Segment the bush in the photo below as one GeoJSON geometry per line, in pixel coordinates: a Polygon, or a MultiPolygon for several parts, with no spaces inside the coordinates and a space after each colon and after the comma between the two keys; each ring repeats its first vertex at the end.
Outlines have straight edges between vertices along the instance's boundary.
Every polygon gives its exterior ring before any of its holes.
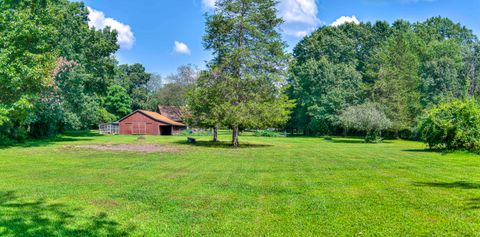
{"type": "Polygon", "coordinates": [[[277,132],[272,131],[268,130],[257,130],[254,132],[254,136],[263,137],[280,137],[281,135],[277,132]]]}
{"type": "Polygon", "coordinates": [[[426,111],[420,120],[417,129],[417,134],[419,138],[426,142],[430,149],[466,150],[476,152],[480,151],[480,108],[474,100],[461,101],[457,100],[451,102],[439,104],[439,105],[426,111]]]}
{"type": "Polygon", "coordinates": [[[340,116],[340,121],[346,129],[352,128],[366,133],[365,142],[370,143],[376,143],[382,141],[381,134],[382,130],[388,129],[391,125],[391,122],[377,104],[371,103],[366,103],[361,105],[352,106],[346,109],[340,116]]]}
{"type": "Polygon", "coordinates": [[[179,133],[179,135],[184,136],[191,136],[189,135],[198,136],[210,136],[212,135],[211,131],[205,130],[200,130],[194,129],[196,130],[188,129],[187,130],[183,130],[183,131],[179,133]]]}

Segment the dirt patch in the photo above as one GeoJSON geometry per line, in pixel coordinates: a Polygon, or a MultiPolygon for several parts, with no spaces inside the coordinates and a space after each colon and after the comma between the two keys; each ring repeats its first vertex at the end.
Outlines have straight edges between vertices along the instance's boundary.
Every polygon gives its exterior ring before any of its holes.
{"type": "Polygon", "coordinates": [[[91,149],[93,149],[103,151],[114,151],[137,152],[152,153],[169,152],[177,152],[180,150],[179,149],[169,146],[165,145],[149,144],[114,144],[116,145],[110,144],[100,144],[96,145],[84,145],[74,146],[74,148],[91,149]]]}

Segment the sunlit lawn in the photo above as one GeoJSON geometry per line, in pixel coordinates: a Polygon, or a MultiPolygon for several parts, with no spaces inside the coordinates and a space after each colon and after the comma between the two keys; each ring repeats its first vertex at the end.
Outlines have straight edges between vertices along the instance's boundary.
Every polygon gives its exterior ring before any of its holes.
{"type": "MultiPolygon", "coordinates": [[[[480,156],[466,153],[445,153],[425,152],[423,143],[404,141],[389,141],[383,144],[364,144],[361,140],[337,138],[329,141],[319,138],[261,138],[242,135],[243,148],[233,149],[224,144],[214,145],[207,142],[211,137],[200,137],[197,145],[186,144],[184,136],[162,137],[147,137],[144,142],[175,147],[175,151],[166,153],[150,153],[101,151],[76,148],[78,144],[139,143],[136,136],[97,136],[93,134],[73,134],[52,140],[43,140],[12,147],[0,148],[0,236],[204,236],[208,235],[225,236],[394,236],[439,235],[474,236],[480,234],[480,156]]],[[[222,140],[228,141],[229,136],[221,136],[222,140]]]]}

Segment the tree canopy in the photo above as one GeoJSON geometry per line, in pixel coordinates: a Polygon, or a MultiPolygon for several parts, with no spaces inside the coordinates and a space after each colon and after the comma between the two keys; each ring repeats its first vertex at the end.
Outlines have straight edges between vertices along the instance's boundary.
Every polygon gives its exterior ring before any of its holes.
{"type": "Polygon", "coordinates": [[[324,26],[307,36],[296,45],[293,51],[294,58],[289,67],[289,80],[290,88],[288,92],[290,98],[296,100],[296,107],[287,128],[307,134],[326,134],[338,132],[341,128],[338,117],[346,108],[370,101],[379,104],[392,124],[389,131],[393,134],[407,138],[414,135],[413,129],[420,114],[425,109],[443,102],[455,99],[462,99],[472,96],[478,98],[479,93],[478,76],[479,42],[471,30],[446,18],[434,17],[422,22],[412,23],[400,19],[392,24],[384,22],[352,24],[348,23],[336,27],[324,26]]]}
{"type": "MultiPolygon", "coordinates": [[[[207,16],[206,31],[204,38],[204,45],[207,50],[211,50],[214,56],[208,65],[210,72],[201,77],[197,85],[197,92],[192,93],[192,96],[201,96],[198,91],[204,91],[213,104],[206,104],[209,108],[196,104],[191,105],[190,109],[195,114],[197,109],[202,113],[208,111],[213,124],[223,125],[233,130],[232,143],[235,147],[239,145],[238,138],[239,131],[243,129],[271,127],[283,123],[288,119],[290,104],[287,97],[283,94],[281,85],[284,84],[284,69],[287,65],[287,56],[285,52],[285,44],[281,38],[279,29],[282,19],[276,16],[276,6],[277,2],[273,0],[221,0],[216,2],[215,13],[207,16]]],[[[190,102],[197,103],[202,99],[194,98],[190,102]]]]}

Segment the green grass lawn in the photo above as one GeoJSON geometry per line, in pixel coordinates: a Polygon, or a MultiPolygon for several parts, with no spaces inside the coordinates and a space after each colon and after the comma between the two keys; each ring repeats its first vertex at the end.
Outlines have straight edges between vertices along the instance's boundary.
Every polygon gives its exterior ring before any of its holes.
{"type": "MultiPolygon", "coordinates": [[[[174,152],[152,153],[101,151],[76,148],[79,144],[114,144],[139,143],[136,136],[98,136],[94,134],[70,134],[51,140],[43,140],[0,149],[0,236],[267,236],[415,236],[419,235],[480,236],[480,156],[466,153],[453,153],[445,154],[425,151],[422,143],[406,141],[391,141],[381,144],[364,144],[361,140],[336,138],[330,141],[319,138],[261,138],[242,135],[243,148],[232,149],[222,144],[214,146],[207,142],[211,137],[200,137],[197,146],[184,143],[185,137],[147,137],[145,143],[154,143],[174,147],[174,152]]],[[[221,136],[222,140],[228,141],[229,136],[221,136]]]]}

